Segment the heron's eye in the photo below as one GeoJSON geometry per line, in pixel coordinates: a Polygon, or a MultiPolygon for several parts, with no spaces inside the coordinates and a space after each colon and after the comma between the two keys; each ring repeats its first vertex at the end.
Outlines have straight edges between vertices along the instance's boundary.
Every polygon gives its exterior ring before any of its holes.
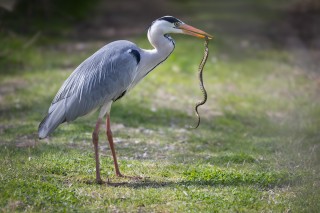
{"type": "Polygon", "coordinates": [[[175,22],[174,25],[175,27],[179,27],[180,26],[180,22],[175,22]]]}

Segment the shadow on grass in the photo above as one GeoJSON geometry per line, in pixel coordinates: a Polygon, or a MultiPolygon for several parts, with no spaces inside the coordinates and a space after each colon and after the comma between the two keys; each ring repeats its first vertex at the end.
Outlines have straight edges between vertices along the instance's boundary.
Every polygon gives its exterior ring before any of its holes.
{"type": "MultiPolygon", "coordinates": [[[[124,187],[136,189],[145,188],[167,188],[165,187],[171,188],[191,186],[198,186],[196,187],[203,186],[203,187],[210,186],[220,187],[233,186],[252,186],[261,188],[266,189],[278,187],[282,187],[290,184],[290,185],[294,184],[294,178],[284,176],[280,177],[275,175],[274,177],[274,181],[269,181],[269,182],[261,180],[248,180],[236,178],[231,178],[230,181],[220,180],[205,180],[201,179],[197,180],[186,180],[174,182],[175,181],[150,181],[152,180],[129,182],[121,181],[117,181],[113,182],[111,181],[108,183],[104,183],[104,185],[112,187],[124,187]]],[[[92,181],[86,181],[86,184],[92,185],[97,183],[91,180],[92,181]]],[[[222,174],[227,178],[228,178],[228,175],[222,174]]]]}

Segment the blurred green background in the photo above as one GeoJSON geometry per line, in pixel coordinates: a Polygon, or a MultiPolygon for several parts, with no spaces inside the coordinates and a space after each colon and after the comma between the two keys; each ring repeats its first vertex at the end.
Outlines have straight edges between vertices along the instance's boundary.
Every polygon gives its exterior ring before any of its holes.
{"type": "Polygon", "coordinates": [[[315,212],[319,211],[320,189],[320,132],[320,3],[316,0],[241,0],[202,0],[198,1],[166,0],[147,1],[59,0],[1,0],[0,5],[0,212],[22,211],[29,212],[68,211],[151,212],[315,212]],[[91,133],[97,117],[97,113],[81,118],[70,124],[61,125],[49,138],[39,141],[37,137],[37,127],[44,116],[54,96],[64,81],[81,62],[105,44],[118,39],[131,40],[143,48],[151,48],[146,36],[148,26],[156,19],[165,15],[172,15],[215,36],[210,43],[210,55],[204,70],[204,80],[208,93],[208,102],[199,110],[203,120],[198,130],[191,130],[185,127],[194,124],[193,106],[201,97],[197,77],[197,68],[203,55],[203,41],[192,37],[172,35],[176,42],[176,49],[169,58],[149,75],[132,91],[112,106],[111,119],[121,171],[126,174],[147,177],[139,181],[115,178],[111,156],[104,132],[100,133],[101,170],[104,180],[108,178],[114,183],[124,183],[118,187],[94,184],[95,175],[91,133]]]}

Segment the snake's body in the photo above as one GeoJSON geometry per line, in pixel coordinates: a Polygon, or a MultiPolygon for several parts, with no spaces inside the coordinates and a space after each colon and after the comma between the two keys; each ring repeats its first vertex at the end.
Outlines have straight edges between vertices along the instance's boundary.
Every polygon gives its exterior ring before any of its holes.
{"type": "Polygon", "coordinates": [[[198,107],[206,103],[207,99],[207,94],[206,90],[204,86],[203,79],[203,69],[207,60],[209,52],[209,47],[208,49],[209,42],[209,38],[207,37],[205,37],[205,45],[204,55],[201,62],[199,66],[198,73],[199,80],[200,84],[200,90],[201,90],[203,95],[203,99],[201,101],[197,102],[194,109],[197,117],[198,119],[197,125],[193,128],[197,128],[200,124],[200,116],[198,112],[198,107]]]}

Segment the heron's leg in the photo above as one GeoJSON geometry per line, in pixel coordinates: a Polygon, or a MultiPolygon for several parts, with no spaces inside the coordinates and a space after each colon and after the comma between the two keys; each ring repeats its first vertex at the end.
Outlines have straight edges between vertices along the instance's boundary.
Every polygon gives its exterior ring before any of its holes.
{"type": "Polygon", "coordinates": [[[99,135],[99,130],[101,122],[101,118],[99,118],[96,123],[96,125],[94,130],[92,134],[92,138],[94,147],[95,154],[96,168],[96,179],[97,183],[101,184],[102,182],[102,180],[100,174],[100,168],[99,153],[99,149],[98,144],[99,138],[98,133],[99,135]]]}
{"type": "Polygon", "coordinates": [[[110,125],[110,116],[111,115],[107,114],[106,123],[106,132],[109,143],[113,158],[114,162],[116,176],[120,177],[124,177],[120,172],[118,164],[115,150],[114,145],[112,133],[110,125]]]}

